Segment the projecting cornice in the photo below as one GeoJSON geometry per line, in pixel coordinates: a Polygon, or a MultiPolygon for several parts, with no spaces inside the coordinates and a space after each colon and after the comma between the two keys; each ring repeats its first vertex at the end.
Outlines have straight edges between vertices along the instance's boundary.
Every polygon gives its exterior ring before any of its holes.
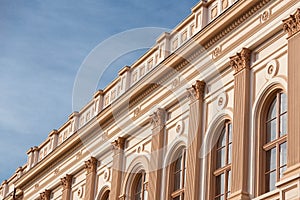
{"type": "Polygon", "coordinates": [[[290,37],[299,32],[300,30],[300,8],[298,8],[296,12],[294,13],[296,14],[290,15],[290,17],[284,20],[283,21],[283,28],[285,32],[287,32],[289,37],[290,37]]]}

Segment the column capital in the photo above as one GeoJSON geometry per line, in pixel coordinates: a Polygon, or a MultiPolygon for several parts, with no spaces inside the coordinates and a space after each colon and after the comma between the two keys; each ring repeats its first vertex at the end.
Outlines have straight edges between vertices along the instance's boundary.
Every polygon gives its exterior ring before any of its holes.
{"type": "Polygon", "coordinates": [[[44,192],[40,193],[40,200],[50,200],[51,190],[45,190],[44,192]]]}
{"type": "Polygon", "coordinates": [[[88,160],[86,161],[85,162],[85,168],[87,172],[87,174],[94,172],[96,172],[97,165],[98,161],[96,158],[92,157],[88,160]]]}
{"type": "Polygon", "coordinates": [[[61,184],[63,188],[63,190],[71,188],[72,181],[73,175],[71,175],[67,174],[65,177],[61,178],[61,184]]]}
{"type": "Polygon", "coordinates": [[[119,150],[124,150],[125,146],[125,141],[127,140],[123,137],[118,137],[118,139],[111,143],[113,145],[114,149],[119,150]]]}
{"type": "Polygon", "coordinates": [[[196,100],[200,100],[203,99],[205,91],[205,87],[206,83],[203,81],[197,80],[196,83],[189,88],[187,88],[188,94],[189,99],[192,101],[196,100]]]}
{"type": "Polygon", "coordinates": [[[154,128],[158,126],[162,126],[164,124],[165,118],[165,110],[161,108],[157,108],[157,110],[153,112],[150,116],[151,120],[151,123],[154,128]]]}
{"type": "Polygon", "coordinates": [[[296,14],[290,15],[290,17],[284,20],[283,21],[283,30],[288,33],[289,38],[290,37],[295,34],[299,32],[300,30],[300,8],[298,8],[296,12],[294,13],[296,14]]]}
{"type": "Polygon", "coordinates": [[[230,57],[230,63],[231,67],[235,70],[235,73],[237,73],[244,69],[249,69],[250,67],[251,50],[247,48],[243,48],[241,52],[238,53],[234,56],[230,57]]]}

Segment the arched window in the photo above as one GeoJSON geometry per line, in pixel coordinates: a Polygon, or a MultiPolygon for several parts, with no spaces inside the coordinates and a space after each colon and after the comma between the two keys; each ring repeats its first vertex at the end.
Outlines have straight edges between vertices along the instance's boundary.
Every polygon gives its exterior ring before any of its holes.
{"type": "Polygon", "coordinates": [[[146,185],[147,185],[146,178],[146,174],[144,171],[137,174],[134,183],[133,192],[132,197],[133,195],[133,200],[147,200],[148,195],[146,185]]]}
{"type": "Polygon", "coordinates": [[[173,186],[171,196],[173,200],[184,200],[184,187],[186,175],[186,153],[185,149],[182,149],[179,154],[177,158],[173,164],[172,165],[172,173],[171,171],[172,181],[170,182],[174,183],[171,185],[173,186]]]}
{"type": "Polygon", "coordinates": [[[232,124],[228,121],[227,121],[224,126],[222,130],[221,134],[217,142],[215,150],[215,158],[216,158],[215,162],[216,166],[215,165],[215,170],[213,173],[215,177],[214,199],[217,200],[223,200],[228,199],[229,195],[230,195],[231,175],[231,165],[232,143],[232,124]]]}
{"type": "Polygon", "coordinates": [[[109,196],[110,190],[106,190],[103,194],[101,198],[101,200],[109,200],[109,196]]]}
{"type": "Polygon", "coordinates": [[[274,190],[276,182],[279,181],[283,174],[286,169],[287,163],[287,99],[286,95],[282,92],[278,92],[272,100],[269,106],[265,120],[265,127],[266,133],[264,136],[264,140],[263,149],[265,158],[265,165],[264,174],[265,178],[264,183],[264,188],[265,186],[264,192],[268,192],[274,190]]]}

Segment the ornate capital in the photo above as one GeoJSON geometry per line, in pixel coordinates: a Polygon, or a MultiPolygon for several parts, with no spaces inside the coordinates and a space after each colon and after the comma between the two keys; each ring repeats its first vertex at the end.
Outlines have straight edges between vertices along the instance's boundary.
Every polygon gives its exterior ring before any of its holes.
{"type": "Polygon", "coordinates": [[[71,187],[72,181],[73,176],[68,174],[65,176],[67,177],[61,178],[61,183],[63,187],[63,190],[68,189],[72,188],[71,187]]]}
{"type": "Polygon", "coordinates": [[[112,144],[114,148],[114,149],[119,150],[124,150],[125,146],[125,143],[126,139],[122,137],[118,137],[118,139],[113,142],[112,143],[112,144]]]}
{"type": "Polygon", "coordinates": [[[230,63],[231,67],[235,70],[235,73],[237,73],[244,69],[248,69],[250,68],[251,50],[247,49],[248,48],[243,48],[241,52],[236,54],[235,56],[230,57],[230,63]]]}
{"type": "Polygon", "coordinates": [[[203,81],[197,80],[196,83],[189,88],[187,88],[188,93],[188,97],[189,97],[191,101],[203,99],[205,91],[205,87],[206,83],[203,81]]]}
{"type": "Polygon", "coordinates": [[[161,108],[158,108],[154,113],[150,115],[151,121],[151,123],[153,126],[154,127],[160,126],[164,124],[165,118],[165,110],[161,108]]]}
{"type": "Polygon", "coordinates": [[[45,192],[40,193],[40,200],[50,200],[51,190],[45,190],[45,192]]]}
{"type": "Polygon", "coordinates": [[[85,168],[87,172],[87,174],[91,173],[92,172],[96,172],[97,165],[98,161],[96,158],[92,157],[91,157],[89,160],[85,161],[85,168]]]}
{"type": "Polygon", "coordinates": [[[289,37],[299,32],[300,30],[300,8],[298,8],[294,15],[290,15],[290,17],[284,20],[283,21],[283,30],[288,33],[288,35],[289,37]]]}

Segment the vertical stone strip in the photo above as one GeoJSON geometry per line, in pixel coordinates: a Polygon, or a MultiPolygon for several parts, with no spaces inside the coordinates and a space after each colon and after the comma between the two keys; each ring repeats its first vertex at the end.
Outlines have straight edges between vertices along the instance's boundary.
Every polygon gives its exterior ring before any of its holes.
{"type": "Polygon", "coordinates": [[[287,164],[288,170],[287,168],[286,174],[290,174],[299,173],[300,171],[300,125],[299,121],[300,117],[300,77],[300,66],[299,68],[300,58],[299,54],[300,50],[300,9],[298,9],[295,14],[291,16],[283,21],[283,28],[288,34],[288,94],[287,92],[288,98],[288,139],[287,164]]]}
{"type": "Polygon", "coordinates": [[[61,178],[61,183],[63,188],[62,193],[62,200],[70,200],[71,196],[71,192],[72,180],[73,176],[68,174],[65,176],[67,177],[61,178]]]}
{"type": "Polygon", "coordinates": [[[151,153],[150,161],[149,174],[149,189],[148,193],[149,197],[149,200],[155,200],[160,199],[160,196],[162,192],[161,188],[162,184],[162,157],[164,142],[165,119],[165,112],[162,108],[158,108],[154,113],[150,115],[152,127],[151,153]]]}
{"type": "Polygon", "coordinates": [[[185,200],[192,200],[199,199],[200,185],[200,163],[199,152],[202,141],[203,134],[201,134],[203,117],[203,100],[205,88],[205,82],[197,80],[195,84],[190,88],[188,88],[190,102],[190,106],[189,125],[188,141],[187,154],[186,179],[185,192],[185,200]]]}
{"type": "Polygon", "coordinates": [[[234,100],[233,123],[233,128],[232,165],[232,175],[231,194],[230,199],[233,200],[249,199],[248,186],[248,173],[249,169],[248,165],[249,161],[249,126],[250,96],[250,64],[251,52],[248,48],[243,48],[241,52],[234,56],[230,58],[230,63],[231,67],[235,70],[234,79],[234,100]]]}
{"type": "Polygon", "coordinates": [[[51,194],[51,190],[45,190],[44,192],[40,193],[40,200],[50,200],[51,194]]]}
{"type": "Polygon", "coordinates": [[[112,200],[119,200],[120,192],[122,183],[123,171],[124,150],[125,148],[125,138],[121,137],[120,137],[112,143],[114,150],[113,162],[112,173],[112,178],[110,195],[109,199],[112,200]]]}
{"type": "Polygon", "coordinates": [[[92,157],[87,161],[85,161],[85,168],[87,173],[86,176],[86,183],[85,192],[85,196],[84,200],[94,200],[95,198],[95,191],[96,183],[95,185],[96,177],[96,172],[98,160],[96,158],[92,157]]]}

